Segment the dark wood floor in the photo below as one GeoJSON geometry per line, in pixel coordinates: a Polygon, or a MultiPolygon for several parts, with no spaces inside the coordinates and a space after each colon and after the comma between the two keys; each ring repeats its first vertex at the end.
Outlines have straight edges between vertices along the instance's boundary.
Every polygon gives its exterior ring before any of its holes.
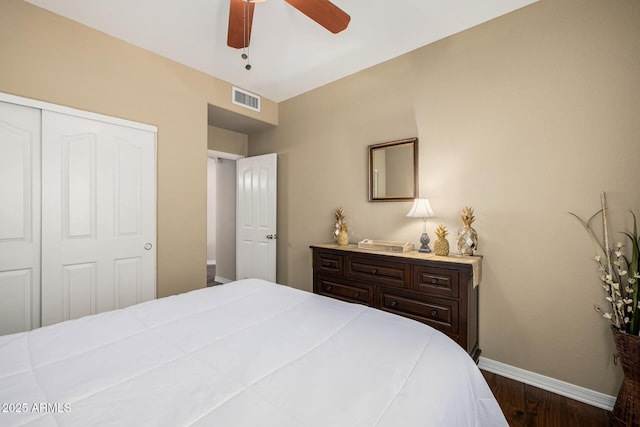
{"type": "Polygon", "coordinates": [[[551,427],[590,427],[609,426],[609,420],[610,412],[603,409],[598,408],[510,379],[488,372],[482,371],[508,422],[511,427],[528,426],[551,427]]]}

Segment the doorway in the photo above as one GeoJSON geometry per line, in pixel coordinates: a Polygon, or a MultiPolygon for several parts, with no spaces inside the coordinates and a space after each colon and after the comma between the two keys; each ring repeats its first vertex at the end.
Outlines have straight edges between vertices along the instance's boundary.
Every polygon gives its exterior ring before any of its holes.
{"type": "Polygon", "coordinates": [[[207,259],[216,263],[208,268],[213,277],[213,282],[220,283],[236,280],[236,201],[236,160],[248,156],[248,142],[250,134],[267,130],[275,127],[275,125],[222,107],[207,104],[208,138],[207,144],[209,156],[220,159],[215,163],[216,171],[216,189],[215,202],[210,209],[215,209],[215,255],[207,259]]]}
{"type": "Polygon", "coordinates": [[[208,150],[207,185],[207,286],[227,283],[236,279],[236,237],[235,233],[236,215],[236,160],[245,156],[212,150],[208,150]]]}

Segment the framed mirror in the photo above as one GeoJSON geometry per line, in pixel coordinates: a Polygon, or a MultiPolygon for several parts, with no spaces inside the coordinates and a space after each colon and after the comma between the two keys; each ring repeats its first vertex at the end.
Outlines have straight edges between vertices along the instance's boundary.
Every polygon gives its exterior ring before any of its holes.
{"type": "Polygon", "coordinates": [[[369,146],[369,201],[403,201],[415,199],[418,193],[418,138],[409,138],[369,146]]]}

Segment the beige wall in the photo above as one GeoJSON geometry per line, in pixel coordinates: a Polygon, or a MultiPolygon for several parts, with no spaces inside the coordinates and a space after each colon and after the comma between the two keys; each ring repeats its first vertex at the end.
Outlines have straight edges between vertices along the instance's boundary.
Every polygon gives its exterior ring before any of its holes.
{"type": "Polygon", "coordinates": [[[236,176],[236,161],[232,160],[224,159],[217,164],[217,177],[218,183],[216,207],[217,213],[217,260],[216,275],[220,281],[231,280],[235,280],[236,276],[236,188],[235,180],[236,176]]]}
{"type": "Polygon", "coordinates": [[[263,97],[261,114],[231,104],[231,85],[31,5],[20,0],[1,0],[0,5],[0,91],[158,126],[157,162],[158,167],[158,295],[163,296],[202,287],[206,284],[206,178],[208,125],[207,120],[208,104],[249,115],[268,123],[277,123],[277,105],[263,97]]]}
{"type": "Polygon", "coordinates": [[[213,126],[208,126],[208,141],[207,143],[208,149],[222,152],[235,154],[245,156],[248,154],[248,135],[213,126]]]}
{"type": "Polygon", "coordinates": [[[418,241],[422,224],[405,217],[411,203],[367,203],[367,146],[371,144],[416,136],[420,139],[420,194],[429,198],[438,217],[427,224],[433,240],[436,223],[445,223],[455,236],[459,212],[466,204],[474,207],[484,264],[480,295],[480,343],[485,357],[612,395],[617,393],[622,370],[612,365],[613,343],[607,324],[591,307],[604,302],[587,236],[567,211],[588,216],[599,208],[599,191],[608,191],[612,231],[629,226],[628,208],[640,214],[640,142],[640,3],[636,0],[543,0],[528,7],[280,104],[278,128],[250,136],[250,155],[277,151],[279,164],[278,281],[310,291],[312,284],[310,244],[330,241],[334,208],[344,206],[352,241],[368,238],[418,241]]]}

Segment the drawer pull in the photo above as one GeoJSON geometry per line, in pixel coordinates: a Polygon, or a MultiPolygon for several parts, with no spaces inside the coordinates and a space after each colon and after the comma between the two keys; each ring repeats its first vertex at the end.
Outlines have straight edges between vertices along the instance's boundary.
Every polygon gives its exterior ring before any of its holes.
{"type": "Polygon", "coordinates": [[[397,301],[393,300],[390,302],[390,306],[395,307],[397,306],[397,301]]]}
{"type": "Polygon", "coordinates": [[[331,285],[327,285],[325,288],[326,291],[330,291],[332,290],[332,286],[331,285]]]}
{"type": "Polygon", "coordinates": [[[437,312],[438,314],[437,309],[436,311],[435,309],[431,311],[431,315],[435,317],[436,315],[437,317],[437,312]]]}
{"type": "Polygon", "coordinates": [[[376,269],[372,269],[371,272],[371,274],[377,274],[378,270],[376,269]]]}
{"type": "Polygon", "coordinates": [[[437,282],[438,282],[436,278],[432,278],[431,281],[432,284],[437,284],[437,282]]]}
{"type": "Polygon", "coordinates": [[[334,261],[330,262],[324,262],[322,265],[322,267],[329,268],[335,268],[336,266],[336,262],[334,261]]]}
{"type": "Polygon", "coordinates": [[[360,292],[356,292],[355,295],[356,298],[360,297],[361,293],[360,295],[360,292]]]}

